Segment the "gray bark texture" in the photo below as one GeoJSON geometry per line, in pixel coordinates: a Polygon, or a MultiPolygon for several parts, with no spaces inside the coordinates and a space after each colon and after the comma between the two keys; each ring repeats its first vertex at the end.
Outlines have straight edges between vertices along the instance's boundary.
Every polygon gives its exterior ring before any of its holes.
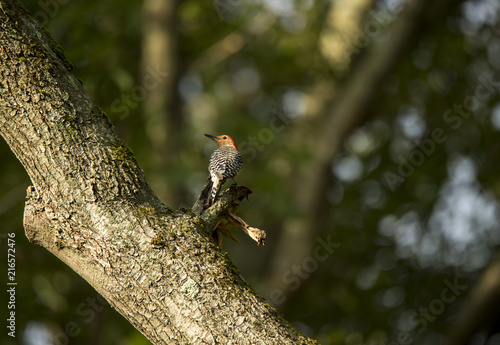
{"type": "Polygon", "coordinates": [[[224,194],[203,219],[190,212],[175,211],[163,205],[151,190],[131,151],[116,135],[112,125],[102,111],[89,100],[61,49],[16,0],[1,0],[0,5],[0,133],[28,172],[32,185],[28,190],[24,219],[26,235],[30,241],[49,250],[85,279],[119,312],[154,344],[311,344],[316,342],[298,332],[259,296],[245,282],[227,256],[218,249],[211,239],[211,233],[226,210],[238,196],[238,188],[233,188],[224,194]]]}

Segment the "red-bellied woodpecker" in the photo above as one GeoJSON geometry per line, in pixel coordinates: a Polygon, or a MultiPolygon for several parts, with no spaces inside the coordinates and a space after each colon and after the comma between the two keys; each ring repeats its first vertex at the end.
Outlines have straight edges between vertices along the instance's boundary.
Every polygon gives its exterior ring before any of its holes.
{"type": "Polygon", "coordinates": [[[218,144],[219,148],[212,153],[209,163],[209,169],[211,181],[207,185],[201,194],[205,201],[203,207],[206,208],[210,207],[215,201],[220,189],[226,180],[237,175],[243,164],[243,159],[237,148],[235,141],[230,136],[226,135],[213,136],[208,134],[204,134],[213,140],[218,144]]]}

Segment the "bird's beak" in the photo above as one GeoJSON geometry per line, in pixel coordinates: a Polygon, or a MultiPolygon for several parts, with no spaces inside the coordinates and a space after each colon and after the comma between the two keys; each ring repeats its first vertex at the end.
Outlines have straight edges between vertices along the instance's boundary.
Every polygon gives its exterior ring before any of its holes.
{"type": "Polygon", "coordinates": [[[209,135],[211,134],[204,134],[205,136],[217,142],[217,141],[220,139],[215,136],[209,135]]]}

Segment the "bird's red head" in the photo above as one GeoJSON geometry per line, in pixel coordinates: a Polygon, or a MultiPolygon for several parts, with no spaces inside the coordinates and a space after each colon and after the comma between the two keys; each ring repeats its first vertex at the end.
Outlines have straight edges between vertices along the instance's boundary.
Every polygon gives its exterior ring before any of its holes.
{"type": "Polygon", "coordinates": [[[214,140],[217,143],[219,147],[226,146],[232,147],[236,149],[237,151],[237,146],[234,140],[228,135],[224,135],[214,136],[207,134],[204,135],[214,140]]]}

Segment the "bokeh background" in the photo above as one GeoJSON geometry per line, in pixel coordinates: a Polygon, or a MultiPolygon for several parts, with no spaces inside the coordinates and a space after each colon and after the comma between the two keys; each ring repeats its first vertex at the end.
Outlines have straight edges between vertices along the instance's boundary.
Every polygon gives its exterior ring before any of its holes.
{"type": "MultiPolygon", "coordinates": [[[[239,244],[226,240],[223,245],[244,278],[297,328],[323,344],[373,345],[392,344],[500,344],[499,198],[500,194],[500,45],[499,2],[494,0],[441,1],[367,0],[216,0],[212,1],[174,0],[115,1],[103,0],[22,0],[24,4],[61,46],[91,99],[102,108],[133,151],[154,191],[170,208],[191,207],[207,176],[208,158],[216,145],[202,134],[230,134],[238,144],[246,162],[236,181],[255,192],[240,205],[239,213],[249,224],[267,230],[267,246],[260,247],[238,231],[239,244]]],[[[17,338],[9,338],[4,326],[0,336],[1,344],[118,344],[137,345],[150,343],[100,298],[86,282],[47,251],[26,241],[22,224],[24,198],[29,178],[4,141],[0,140],[0,238],[2,282],[7,280],[7,233],[16,233],[17,338]]],[[[2,292],[0,310],[3,320],[7,319],[7,292],[2,292]]]]}

